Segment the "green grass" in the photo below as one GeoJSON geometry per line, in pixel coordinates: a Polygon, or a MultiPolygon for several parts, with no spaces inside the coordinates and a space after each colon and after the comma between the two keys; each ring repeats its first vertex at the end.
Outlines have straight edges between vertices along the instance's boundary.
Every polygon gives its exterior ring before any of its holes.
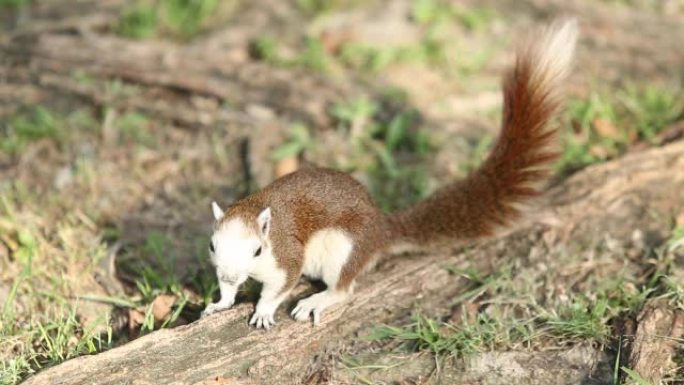
{"type": "Polygon", "coordinates": [[[198,33],[204,21],[218,8],[219,0],[167,0],[162,3],[162,14],[165,21],[165,26],[175,33],[185,38],[191,37],[198,33]]]}
{"type": "Polygon", "coordinates": [[[279,45],[277,40],[272,36],[264,35],[256,38],[249,43],[249,51],[251,57],[257,60],[264,61],[270,64],[275,65],[283,64],[283,60],[279,52],[279,45]]]}
{"type": "MultiPolygon", "coordinates": [[[[589,344],[608,349],[629,336],[618,336],[613,326],[615,320],[635,317],[649,298],[665,298],[673,306],[684,310],[684,287],[672,276],[676,272],[675,255],[684,246],[684,229],[675,227],[669,240],[651,251],[653,264],[657,267],[647,275],[634,276],[626,266],[619,274],[613,273],[607,278],[588,276],[584,281],[565,286],[562,300],[554,298],[543,300],[540,294],[542,288],[535,278],[526,278],[526,269],[513,262],[501,263],[502,267],[486,275],[472,268],[459,269],[448,265],[443,266],[449,273],[467,280],[462,293],[453,300],[452,307],[464,304],[476,305],[477,310],[471,314],[463,313],[461,319],[451,322],[425,316],[419,311],[414,312],[409,323],[397,326],[381,325],[371,328],[364,338],[373,341],[396,341],[399,349],[414,351],[428,351],[436,355],[463,357],[489,350],[549,349],[580,344],[589,344]]],[[[565,261],[552,269],[562,266],[570,268],[580,261],[573,262],[565,261]]],[[[631,380],[637,380],[626,371],[631,380]]],[[[616,365],[616,378],[620,368],[616,365]]],[[[602,252],[597,247],[595,253],[602,252]]]]}
{"type": "Polygon", "coordinates": [[[308,127],[300,123],[290,125],[288,132],[288,140],[271,153],[271,158],[276,161],[282,160],[286,158],[298,156],[308,149],[312,148],[315,144],[308,127]]]}
{"type": "Polygon", "coordinates": [[[63,151],[71,143],[74,136],[86,136],[95,135],[97,126],[95,120],[86,109],[76,109],[67,113],[58,112],[43,106],[25,108],[9,118],[7,122],[0,124],[0,135],[4,138],[0,143],[0,152],[10,156],[19,155],[31,145],[37,142],[48,142],[56,145],[59,150],[63,151]]]}
{"type": "Polygon", "coordinates": [[[614,158],[622,154],[637,141],[644,141],[657,145],[657,135],[670,125],[684,118],[684,96],[680,90],[651,85],[641,86],[629,85],[612,92],[592,92],[586,99],[573,99],[568,102],[566,114],[562,119],[565,129],[563,133],[563,152],[557,168],[562,172],[573,171],[589,165],[614,158]]]}
{"type": "Polygon", "coordinates": [[[156,34],[158,26],[158,19],[157,12],[153,7],[140,4],[135,4],[123,10],[120,16],[116,28],[116,32],[122,36],[134,39],[144,39],[152,37],[156,34]]]}
{"type": "Polygon", "coordinates": [[[417,351],[422,350],[428,350],[435,354],[449,354],[459,357],[468,356],[485,349],[491,348],[494,344],[497,334],[497,327],[491,318],[481,314],[475,322],[458,325],[441,322],[417,313],[412,316],[412,323],[402,327],[383,325],[373,328],[365,338],[371,340],[376,340],[380,341],[390,339],[401,341],[411,350],[417,351]]]}
{"type": "Polygon", "coordinates": [[[0,0],[0,8],[5,7],[16,7],[16,8],[25,6],[29,4],[32,0],[0,0]]]}
{"type": "Polygon", "coordinates": [[[371,192],[377,202],[384,210],[391,211],[408,205],[424,197],[427,193],[427,181],[423,162],[431,146],[429,139],[420,126],[420,118],[417,111],[407,108],[401,101],[394,112],[365,97],[359,97],[348,102],[336,104],[329,112],[337,121],[339,128],[346,131],[353,144],[354,154],[348,164],[338,165],[343,169],[349,171],[363,171],[366,175],[371,192]]]}
{"type": "Polygon", "coordinates": [[[128,112],[115,118],[114,124],[120,135],[121,142],[131,142],[151,146],[154,142],[152,135],[149,131],[150,121],[148,117],[138,112],[128,112]]]}
{"type": "Polygon", "coordinates": [[[162,36],[168,36],[183,40],[191,39],[203,31],[208,25],[211,19],[231,11],[237,5],[237,1],[228,1],[223,3],[218,0],[158,0],[153,2],[147,1],[137,1],[122,10],[115,30],[119,35],[133,39],[144,39],[162,36]],[[226,11],[222,11],[224,7],[226,11]]]}
{"type": "Polygon", "coordinates": [[[582,295],[575,295],[569,303],[557,307],[539,306],[526,294],[519,291],[508,291],[504,289],[505,285],[488,279],[481,288],[473,288],[462,299],[488,294],[488,298],[500,298],[504,305],[494,304],[479,310],[473,320],[463,319],[456,323],[442,321],[424,316],[419,313],[413,315],[411,324],[399,326],[382,325],[372,328],[366,338],[372,340],[394,340],[402,343],[403,348],[413,351],[426,350],[438,355],[448,354],[458,357],[466,357],[483,351],[517,349],[529,346],[561,346],[583,342],[603,346],[609,345],[612,337],[611,321],[626,312],[635,313],[651,291],[638,292],[638,302],[631,298],[615,297],[608,291],[599,291],[595,294],[597,298],[592,298],[582,295]],[[527,299],[526,304],[517,306],[505,305],[505,300],[511,298],[527,299]],[[525,314],[524,318],[517,314],[525,314]]]}
{"type": "Polygon", "coordinates": [[[252,40],[249,45],[249,51],[250,55],[253,59],[263,61],[275,66],[282,67],[297,67],[312,70],[324,74],[328,73],[335,64],[332,56],[327,53],[323,44],[319,38],[314,36],[307,36],[303,39],[303,43],[301,48],[294,57],[285,58],[281,51],[280,43],[277,39],[269,35],[263,35],[252,40]]]}
{"type": "Polygon", "coordinates": [[[495,18],[495,14],[492,9],[484,7],[465,7],[438,0],[415,0],[412,4],[412,16],[415,21],[422,25],[434,26],[436,24],[453,21],[457,22],[469,30],[480,30],[486,27],[495,18]]]}
{"type": "Polygon", "coordinates": [[[295,63],[300,66],[319,72],[324,73],[328,71],[331,65],[330,61],[331,61],[330,55],[326,52],[320,39],[313,37],[307,37],[302,51],[299,56],[295,59],[295,63]]]}
{"type": "Polygon", "coordinates": [[[621,369],[634,384],[639,385],[652,385],[651,383],[646,380],[642,377],[635,371],[626,367],[621,367],[621,369]]]}
{"type": "MultiPolygon", "coordinates": [[[[66,314],[63,318],[55,317],[43,320],[33,319],[26,322],[20,321],[9,311],[4,311],[0,316],[0,350],[4,355],[8,349],[20,349],[10,357],[3,357],[2,364],[0,368],[0,384],[11,384],[16,383],[26,375],[76,356],[95,353],[112,346],[112,329],[108,326],[104,332],[100,332],[93,328],[84,328],[73,309],[60,312],[66,314]]],[[[103,322],[108,325],[109,321],[105,319],[103,322]]]]}
{"type": "MultiPolygon", "coordinates": [[[[109,245],[117,241],[122,232],[104,230],[111,217],[106,213],[108,189],[119,187],[107,181],[116,175],[100,173],[101,153],[113,150],[118,158],[130,142],[159,142],[167,131],[149,130],[149,118],[132,111],[118,114],[106,108],[102,117],[95,116],[93,110],[75,108],[67,113],[42,107],[24,109],[3,123],[2,154],[21,154],[43,142],[54,143],[59,154],[56,165],[69,170],[73,176],[64,190],[54,190],[52,178],[34,178],[32,173],[18,181],[0,179],[0,322],[0,384],[16,384],[27,375],[75,356],[102,351],[127,340],[128,330],[114,330],[109,315],[113,307],[143,314],[143,321],[132,333],[142,333],[196,319],[205,304],[212,301],[217,289],[215,277],[206,260],[206,240],[205,236],[189,235],[180,241],[183,250],[198,256],[198,262],[192,264],[180,275],[175,273],[179,242],[166,233],[151,231],[141,243],[127,243],[119,259],[131,267],[135,283],[126,294],[106,295],[95,279],[100,273],[100,262],[106,258],[109,245]],[[169,314],[162,319],[154,319],[151,306],[159,295],[170,295],[175,299],[169,314]],[[113,116],[109,122],[118,139],[107,143],[100,139],[108,116],[113,116]],[[82,144],[96,145],[98,150],[94,155],[82,144]],[[126,261],[128,256],[136,256],[137,265],[126,261]]],[[[119,98],[135,91],[119,82],[109,82],[106,91],[119,98]]],[[[127,158],[131,178],[148,178],[133,157],[127,158]]],[[[132,199],[116,194],[116,204],[132,199]]],[[[148,151],[158,155],[162,150],[152,147],[148,151]]]]}
{"type": "Polygon", "coordinates": [[[39,106],[32,110],[24,112],[11,118],[8,124],[0,129],[4,131],[3,135],[4,139],[0,143],[0,151],[4,152],[11,155],[15,155],[24,149],[30,143],[43,139],[52,139],[57,140],[60,135],[60,131],[58,127],[58,120],[54,113],[43,107],[39,106]]]}
{"type": "Polygon", "coordinates": [[[70,216],[60,219],[55,233],[47,232],[36,225],[21,207],[35,204],[41,197],[18,184],[10,185],[2,184],[0,188],[0,240],[10,252],[10,260],[0,259],[0,282],[7,282],[8,277],[12,276],[12,285],[0,311],[0,357],[3,363],[0,372],[0,383],[12,384],[34,371],[78,355],[93,353],[109,347],[112,342],[112,333],[107,313],[99,319],[92,319],[85,325],[76,314],[80,303],[74,300],[70,287],[80,278],[78,274],[61,273],[63,266],[81,267],[82,271],[90,271],[102,256],[103,249],[99,243],[90,241],[94,238],[90,232],[70,216]]]}
{"type": "Polygon", "coordinates": [[[296,4],[299,9],[309,15],[317,16],[331,12],[352,8],[364,3],[360,0],[296,0],[296,4]]]}
{"type": "MultiPolygon", "coordinates": [[[[463,26],[469,30],[481,30],[489,24],[495,15],[490,9],[476,7],[468,8],[445,4],[444,2],[431,0],[413,2],[412,13],[413,20],[423,28],[421,40],[413,44],[388,47],[373,45],[357,41],[345,42],[333,52],[327,52],[318,36],[306,36],[301,47],[297,51],[295,58],[286,60],[280,52],[280,44],[276,37],[265,35],[254,39],[250,45],[251,57],[279,66],[298,66],[324,73],[330,72],[332,68],[345,67],[359,73],[375,74],[381,72],[390,66],[402,63],[426,65],[447,73],[457,72],[467,75],[479,70],[491,57],[493,49],[484,49],[475,54],[462,55],[455,63],[448,58],[453,54],[449,50],[450,35],[447,31],[447,27],[455,23],[463,26]]],[[[341,2],[329,1],[307,1],[299,2],[302,9],[309,13],[318,15],[343,6],[341,2]]]]}
{"type": "Polygon", "coordinates": [[[459,165],[459,167],[464,174],[466,174],[475,170],[479,167],[486,158],[494,142],[494,136],[487,134],[479,138],[472,151],[466,160],[459,165]]]}

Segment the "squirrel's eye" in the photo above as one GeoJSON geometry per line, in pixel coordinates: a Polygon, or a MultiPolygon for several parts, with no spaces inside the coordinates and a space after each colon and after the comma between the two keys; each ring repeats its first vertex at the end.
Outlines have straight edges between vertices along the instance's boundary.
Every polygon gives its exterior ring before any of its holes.
{"type": "Polygon", "coordinates": [[[260,256],[262,248],[261,249],[261,245],[255,252],[254,256],[256,257],[260,256]]]}
{"type": "Polygon", "coordinates": [[[210,243],[209,248],[210,252],[214,253],[215,251],[215,249],[213,241],[210,241],[210,243]]]}

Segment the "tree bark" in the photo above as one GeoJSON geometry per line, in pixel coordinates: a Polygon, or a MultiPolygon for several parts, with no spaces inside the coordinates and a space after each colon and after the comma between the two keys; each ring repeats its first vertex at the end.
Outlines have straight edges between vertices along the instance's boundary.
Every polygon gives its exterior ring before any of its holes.
{"type": "Polygon", "coordinates": [[[665,298],[649,300],[640,313],[637,319],[637,329],[629,353],[628,366],[650,383],[659,384],[673,365],[673,359],[684,336],[684,312],[669,305],[665,298]]]}

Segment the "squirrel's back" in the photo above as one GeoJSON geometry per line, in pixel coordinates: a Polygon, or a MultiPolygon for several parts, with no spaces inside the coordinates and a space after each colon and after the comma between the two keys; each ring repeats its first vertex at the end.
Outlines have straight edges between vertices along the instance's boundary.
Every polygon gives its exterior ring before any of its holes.
{"type": "Polygon", "coordinates": [[[357,238],[360,234],[371,234],[369,226],[386,228],[384,216],[374,203],[366,188],[362,184],[346,173],[326,168],[307,167],[281,177],[261,190],[236,203],[233,207],[228,209],[227,218],[237,215],[247,218],[255,218],[259,211],[272,206],[274,229],[285,229],[304,245],[316,231],[328,228],[340,229],[357,238]]]}

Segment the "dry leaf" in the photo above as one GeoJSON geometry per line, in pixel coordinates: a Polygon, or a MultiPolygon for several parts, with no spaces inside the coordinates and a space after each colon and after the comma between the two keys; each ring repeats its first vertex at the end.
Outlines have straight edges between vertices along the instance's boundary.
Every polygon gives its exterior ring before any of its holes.
{"type": "Polygon", "coordinates": [[[128,312],[128,322],[129,330],[134,330],[138,328],[139,326],[143,324],[145,317],[144,313],[134,309],[129,309],[128,312]]]}
{"type": "Polygon", "coordinates": [[[153,300],[152,305],[152,312],[154,317],[156,321],[163,321],[171,314],[172,308],[176,300],[176,297],[172,295],[163,294],[158,296],[153,300]]]}
{"type": "Polygon", "coordinates": [[[631,144],[635,143],[639,140],[639,136],[637,131],[635,130],[629,130],[628,134],[627,135],[628,142],[631,144]]]}
{"type": "Polygon", "coordinates": [[[684,227],[684,212],[680,212],[676,217],[675,221],[677,226],[679,226],[684,227]]]}
{"type": "Polygon", "coordinates": [[[603,159],[608,158],[609,154],[608,150],[604,147],[599,145],[594,145],[590,147],[589,152],[590,154],[600,158],[603,159]]]}
{"type": "Polygon", "coordinates": [[[337,54],[343,46],[347,43],[352,40],[353,36],[350,30],[332,31],[327,30],[323,32],[320,37],[320,41],[325,51],[330,54],[337,54]]]}
{"type": "Polygon", "coordinates": [[[613,123],[605,119],[598,118],[593,121],[593,125],[597,133],[598,133],[602,136],[610,138],[619,138],[620,134],[618,130],[613,123]]]}
{"type": "Polygon", "coordinates": [[[287,157],[277,162],[275,166],[275,171],[276,177],[280,177],[286,175],[295,171],[298,169],[299,163],[298,159],[295,155],[290,157],[287,157]]]}
{"type": "Polygon", "coordinates": [[[453,310],[451,316],[450,314],[449,320],[451,323],[458,324],[469,323],[474,322],[481,306],[477,303],[471,302],[465,302],[453,310]]]}

